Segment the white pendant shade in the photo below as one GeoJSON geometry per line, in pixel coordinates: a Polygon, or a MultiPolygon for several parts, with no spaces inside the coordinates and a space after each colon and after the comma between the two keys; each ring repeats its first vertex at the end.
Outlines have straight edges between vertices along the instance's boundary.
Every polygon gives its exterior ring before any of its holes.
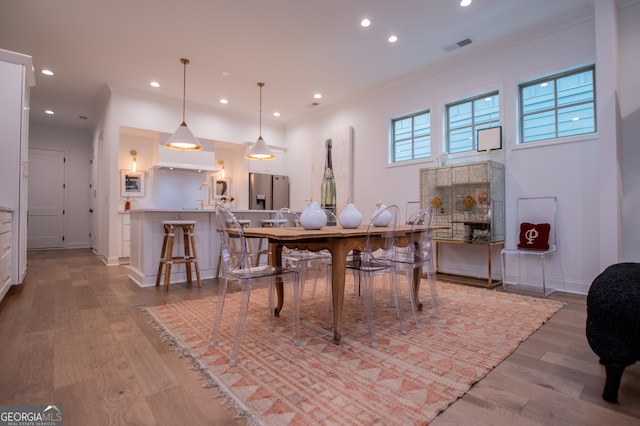
{"type": "Polygon", "coordinates": [[[255,144],[251,148],[246,156],[247,159],[254,160],[270,160],[275,158],[275,156],[271,150],[261,136],[260,136],[255,144]]]}
{"type": "Polygon", "coordinates": [[[257,141],[251,148],[245,158],[252,160],[270,160],[276,157],[263,139],[261,135],[261,131],[262,101],[262,88],[265,84],[261,82],[257,84],[260,89],[260,111],[259,115],[260,119],[260,135],[257,141]]]}
{"type": "Polygon", "coordinates": [[[186,98],[186,66],[191,62],[187,59],[183,58],[179,60],[183,65],[183,115],[183,120],[181,124],[178,128],[167,141],[165,145],[168,148],[186,151],[202,150],[202,146],[198,140],[193,134],[188,127],[185,120],[186,98]]]}
{"type": "Polygon", "coordinates": [[[201,150],[202,146],[187,126],[186,122],[182,122],[182,123],[170,137],[165,144],[166,147],[174,149],[185,150],[201,150]]]}

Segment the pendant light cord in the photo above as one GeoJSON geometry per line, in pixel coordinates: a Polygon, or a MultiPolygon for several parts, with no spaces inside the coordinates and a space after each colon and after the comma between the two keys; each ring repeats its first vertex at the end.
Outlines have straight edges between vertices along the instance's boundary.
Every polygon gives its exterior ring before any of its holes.
{"type": "Polygon", "coordinates": [[[189,65],[189,60],[187,59],[182,58],[181,61],[183,64],[183,116],[183,123],[186,123],[185,119],[186,101],[186,67],[188,63],[189,65]]]}
{"type": "Polygon", "coordinates": [[[259,137],[261,138],[261,132],[262,112],[262,88],[264,85],[264,83],[260,82],[259,81],[258,85],[260,88],[260,99],[259,118],[259,137]]]}

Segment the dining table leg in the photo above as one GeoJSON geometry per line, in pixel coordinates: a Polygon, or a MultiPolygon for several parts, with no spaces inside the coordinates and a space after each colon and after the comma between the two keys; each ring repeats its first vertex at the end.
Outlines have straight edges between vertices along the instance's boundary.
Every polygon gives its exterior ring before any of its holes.
{"type": "Polygon", "coordinates": [[[346,270],[346,260],[349,250],[345,245],[341,244],[339,240],[336,240],[328,247],[332,257],[332,290],[333,312],[334,343],[339,344],[341,340],[342,320],[342,316],[344,301],[345,282],[346,270]]]}
{"type": "MultiPolygon", "coordinates": [[[[276,267],[279,265],[282,265],[282,251],[283,245],[269,242],[269,251],[271,254],[269,258],[270,265],[276,267]]],[[[277,295],[277,304],[273,314],[277,317],[279,317],[279,314],[283,307],[284,295],[283,281],[281,276],[277,276],[275,280],[275,284],[277,295]]]]}
{"type": "Polygon", "coordinates": [[[420,302],[419,297],[420,284],[422,273],[422,267],[417,267],[413,269],[413,274],[414,288],[415,300],[417,304],[418,310],[421,311],[423,310],[423,304],[420,302]]]}

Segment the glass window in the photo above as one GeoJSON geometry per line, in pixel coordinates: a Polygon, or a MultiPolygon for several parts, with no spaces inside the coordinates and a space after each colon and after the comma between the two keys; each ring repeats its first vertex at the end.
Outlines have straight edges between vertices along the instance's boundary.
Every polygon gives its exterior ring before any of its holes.
{"type": "Polygon", "coordinates": [[[596,127],[594,74],[595,70],[592,66],[525,83],[519,86],[521,130],[520,139],[522,143],[596,132],[596,127]]]}
{"type": "Polygon", "coordinates": [[[467,151],[472,151],[477,149],[477,139],[476,141],[477,130],[492,127],[499,125],[499,115],[500,109],[498,92],[492,92],[458,102],[450,104],[446,106],[447,116],[446,122],[447,128],[447,151],[450,153],[455,153],[467,151]]]}
{"type": "Polygon", "coordinates": [[[431,155],[430,143],[431,139],[430,114],[428,110],[397,118],[392,120],[392,155],[391,162],[395,163],[410,160],[428,157],[431,155]]]}

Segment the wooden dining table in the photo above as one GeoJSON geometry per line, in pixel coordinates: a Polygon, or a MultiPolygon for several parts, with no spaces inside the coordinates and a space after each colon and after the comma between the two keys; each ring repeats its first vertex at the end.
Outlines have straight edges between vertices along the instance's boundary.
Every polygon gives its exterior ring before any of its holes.
{"type": "MultiPolygon", "coordinates": [[[[270,256],[269,261],[272,266],[282,265],[282,250],[284,246],[291,249],[315,251],[326,250],[330,252],[332,257],[332,264],[331,273],[333,309],[334,341],[337,345],[341,340],[342,316],[344,297],[347,256],[351,250],[364,251],[367,233],[367,225],[352,229],[346,229],[339,226],[326,226],[318,230],[309,230],[299,227],[247,228],[243,230],[247,238],[266,238],[269,243],[270,256]]],[[[398,225],[396,229],[397,246],[407,246],[412,227],[408,225],[398,225]]],[[[390,231],[387,227],[374,228],[371,233],[370,244],[374,250],[381,247],[384,233],[390,231]]],[[[416,299],[418,301],[421,272],[421,268],[415,268],[413,276],[416,299]]],[[[281,281],[277,287],[278,295],[278,306],[276,310],[276,315],[281,310],[283,302],[283,292],[281,281]]],[[[419,304],[420,310],[423,305],[419,304]]]]}

